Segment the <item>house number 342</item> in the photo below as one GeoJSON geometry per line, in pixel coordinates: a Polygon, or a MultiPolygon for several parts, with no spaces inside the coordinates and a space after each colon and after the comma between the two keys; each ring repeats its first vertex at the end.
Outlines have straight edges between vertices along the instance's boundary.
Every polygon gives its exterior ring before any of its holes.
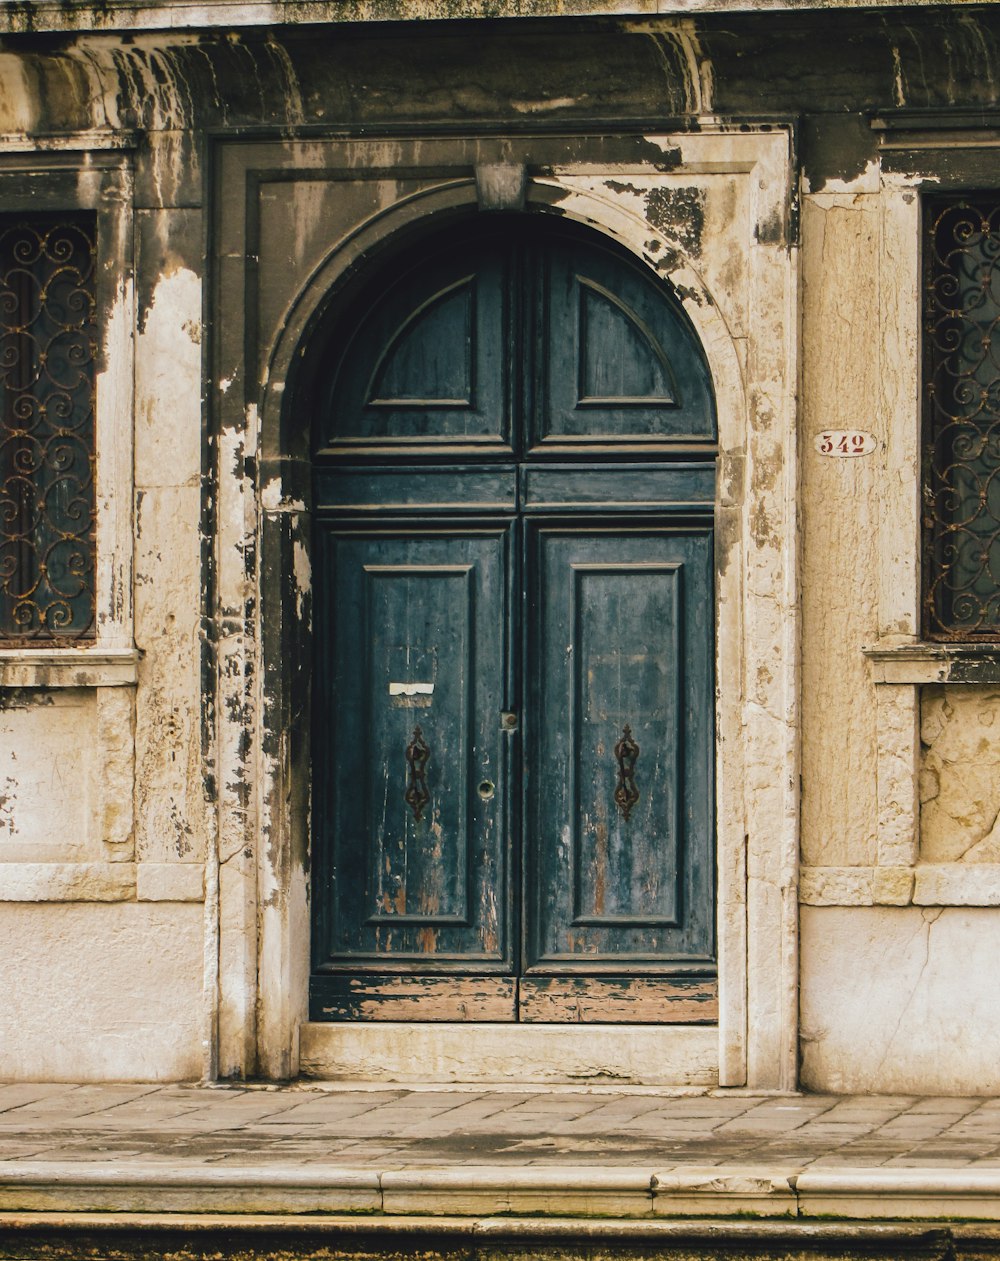
{"type": "Polygon", "coordinates": [[[833,457],[851,457],[867,455],[875,451],[877,444],[875,436],[865,431],[853,430],[826,430],[817,435],[814,440],[815,449],[822,455],[833,457]]]}

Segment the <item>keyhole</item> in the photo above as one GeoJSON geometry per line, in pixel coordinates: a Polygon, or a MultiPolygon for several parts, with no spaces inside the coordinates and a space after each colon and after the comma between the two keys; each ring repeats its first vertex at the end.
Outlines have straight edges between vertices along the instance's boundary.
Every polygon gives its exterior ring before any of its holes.
{"type": "Polygon", "coordinates": [[[480,797],[485,801],[490,799],[494,796],[495,788],[494,783],[488,780],[485,780],[480,783],[478,790],[480,797]]]}

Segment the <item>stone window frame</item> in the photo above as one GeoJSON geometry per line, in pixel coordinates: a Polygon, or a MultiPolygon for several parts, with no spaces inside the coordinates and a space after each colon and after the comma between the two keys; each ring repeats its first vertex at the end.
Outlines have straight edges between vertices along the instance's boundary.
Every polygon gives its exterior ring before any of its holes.
{"type": "Polygon", "coordinates": [[[879,604],[877,636],[860,648],[868,660],[876,693],[876,737],[877,848],[873,867],[802,869],[800,900],[809,906],[1000,906],[1000,864],[935,863],[921,860],[919,791],[921,688],[931,684],[997,685],[1000,681],[1000,641],[942,642],[923,638],[922,526],[923,352],[921,337],[924,274],[922,252],[923,212],[925,196],[1000,188],[996,175],[997,150],[1000,146],[1000,115],[906,111],[871,121],[877,138],[878,162],[868,172],[879,195],[880,393],[874,404],[886,442],[877,455],[881,471],[879,538],[879,604]]]}
{"type": "Polygon", "coordinates": [[[137,660],[133,645],[131,586],[132,522],[132,372],[134,313],[132,262],[132,168],[129,135],[91,134],[55,140],[46,152],[0,150],[0,208],[6,213],[93,211],[96,215],[96,302],[99,345],[95,374],[96,524],[95,623],[93,636],[75,645],[47,646],[42,642],[0,646],[0,687],[101,686],[135,682],[137,660]]]}
{"type": "Polygon", "coordinates": [[[96,848],[87,861],[39,862],[17,845],[7,849],[0,871],[0,900],[17,902],[122,900],[136,897],[137,875],[134,850],[132,749],[121,733],[132,728],[139,655],[134,645],[132,589],[133,535],[133,395],[135,308],[133,264],[133,138],[130,133],[95,131],[48,137],[0,137],[0,210],[30,219],[32,213],[94,213],[96,220],[95,287],[98,348],[95,365],[95,616],[92,636],[77,643],[5,642],[0,646],[0,707],[71,702],[74,694],[95,696],[99,757],[104,768],[105,794],[94,820],[96,848]]]}
{"type": "Polygon", "coordinates": [[[999,373],[986,338],[999,321],[992,285],[985,296],[980,287],[983,265],[995,276],[995,260],[989,259],[1000,211],[1000,192],[994,182],[990,189],[922,190],[921,248],[922,426],[921,508],[922,526],[921,550],[923,634],[928,641],[956,644],[996,643],[1000,638],[1000,584],[991,569],[1000,530],[1000,519],[993,502],[992,460],[996,441],[996,420],[990,423],[984,446],[970,452],[965,450],[969,429],[991,415],[982,395],[996,395],[999,373]],[[971,221],[980,222],[988,216],[993,225],[981,251],[960,236],[971,221]],[[957,328],[961,330],[959,347],[950,344],[957,328]],[[986,549],[987,565],[978,559],[986,549]]]}

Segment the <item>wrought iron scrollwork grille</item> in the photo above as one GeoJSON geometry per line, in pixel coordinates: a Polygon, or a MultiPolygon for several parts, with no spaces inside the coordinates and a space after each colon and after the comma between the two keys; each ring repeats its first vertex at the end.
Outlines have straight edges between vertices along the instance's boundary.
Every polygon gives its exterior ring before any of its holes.
{"type": "Polygon", "coordinates": [[[1000,639],[1000,193],[928,198],[925,208],[923,311],[924,367],[924,423],[922,487],[924,635],[935,640],[1000,639]]]}
{"type": "Polygon", "coordinates": [[[93,637],[95,620],[95,430],[94,409],[96,341],[95,290],[95,215],[38,215],[25,219],[0,216],[0,641],[77,641],[93,637]]]}

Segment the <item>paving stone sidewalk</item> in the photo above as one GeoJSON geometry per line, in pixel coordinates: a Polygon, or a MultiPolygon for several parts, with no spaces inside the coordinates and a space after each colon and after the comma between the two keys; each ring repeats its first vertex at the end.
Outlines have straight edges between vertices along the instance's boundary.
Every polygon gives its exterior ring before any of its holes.
{"type": "Polygon", "coordinates": [[[186,1168],[339,1165],[353,1169],[507,1167],[640,1168],[713,1167],[938,1171],[1000,1171],[1000,1099],[806,1095],[766,1096],[724,1092],[676,1095],[665,1091],[603,1087],[581,1089],[395,1088],[110,1085],[0,1084],[0,1160],[9,1168],[20,1166],[124,1161],[186,1168]]]}

